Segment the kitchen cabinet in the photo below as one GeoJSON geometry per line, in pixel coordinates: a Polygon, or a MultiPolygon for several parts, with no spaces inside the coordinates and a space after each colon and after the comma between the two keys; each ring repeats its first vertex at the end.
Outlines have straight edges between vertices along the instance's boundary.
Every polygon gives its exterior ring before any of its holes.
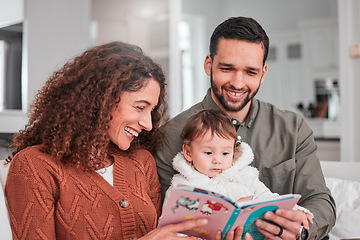
{"type": "Polygon", "coordinates": [[[332,77],[333,78],[338,78],[339,58],[339,39],[337,21],[336,19],[323,19],[319,20],[315,20],[303,22],[299,24],[299,32],[303,48],[303,58],[306,77],[312,79],[332,77]]]}
{"type": "Polygon", "coordinates": [[[338,36],[337,21],[333,19],[322,19],[303,22],[299,23],[297,29],[277,32],[273,33],[269,33],[270,43],[269,57],[267,61],[268,69],[266,79],[263,83],[259,92],[258,97],[263,100],[273,103],[280,108],[289,110],[296,111],[296,105],[301,101],[306,107],[311,103],[316,102],[315,81],[321,79],[338,79],[339,71],[338,42],[338,36]]]}
{"type": "MultiPolygon", "coordinates": [[[[282,109],[294,111],[298,111],[297,104],[301,102],[306,109],[310,103],[317,103],[316,94],[315,81],[325,79],[333,79],[338,80],[339,70],[338,43],[338,38],[337,21],[332,19],[320,19],[300,23],[297,29],[273,33],[269,33],[270,43],[270,48],[267,62],[268,66],[268,72],[257,96],[261,100],[269,102],[282,109]]],[[[319,137],[339,137],[340,133],[334,129],[340,129],[340,117],[335,121],[331,121],[327,118],[315,119],[309,119],[310,124],[314,131],[314,134],[319,137]]]]}
{"type": "Polygon", "coordinates": [[[315,141],[318,147],[317,151],[317,155],[320,161],[340,161],[340,141],[336,139],[319,139],[315,141]]]}
{"type": "Polygon", "coordinates": [[[309,79],[304,78],[303,64],[304,65],[302,45],[300,38],[299,32],[295,30],[284,31],[273,33],[269,33],[270,43],[269,55],[267,61],[268,69],[266,77],[260,88],[259,92],[257,96],[259,99],[273,104],[281,109],[296,111],[296,106],[300,101],[307,103],[314,100],[313,88],[309,79]]]}

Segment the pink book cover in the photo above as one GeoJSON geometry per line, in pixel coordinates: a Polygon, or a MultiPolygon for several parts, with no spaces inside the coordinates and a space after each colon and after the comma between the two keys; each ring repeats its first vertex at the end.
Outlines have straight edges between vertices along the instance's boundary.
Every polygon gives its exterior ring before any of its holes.
{"type": "Polygon", "coordinates": [[[230,199],[219,194],[202,189],[184,185],[179,185],[171,191],[170,197],[167,200],[166,204],[163,208],[162,216],[160,217],[158,227],[161,227],[170,224],[182,222],[188,220],[199,218],[206,218],[210,221],[207,225],[182,232],[184,234],[199,237],[203,239],[214,239],[216,232],[220,230],[224,239],[228,231],[234,229],[238,226],[244,225],[244,233],[249,232],[253,238],[261,240],[265,238],[257,229],[254,223],[256,219],[263,218],[264,213],[268,211],[274,211],[279,208],[288,209],[292,209],[300,198],[300,195],[294,194],[290,194],[281,196],[267,200],[253,200],[236,203],[230,199]]]}

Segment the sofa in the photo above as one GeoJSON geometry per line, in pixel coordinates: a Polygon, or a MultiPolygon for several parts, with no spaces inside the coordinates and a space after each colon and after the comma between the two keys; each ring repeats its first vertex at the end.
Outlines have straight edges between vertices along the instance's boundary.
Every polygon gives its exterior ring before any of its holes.
{"type": "Polygon", "coordinates": [[[360,239],[360,162],[343,162],[321,161],[321,163],[327,186],[331,191],[337,205],[336,211],[337,217],[335,225],[329,234],[330,240],[349,239],[360,239]]]}
{"type": "Polygon", "coordinates": [[[12,235],[10,226],[9,217],[6,205],[6,201],[4,193],[5,187],[5,183],[8,169],[9,165],[4,165],[5,161],[4,160],[0,160],[0,227],[1,239],[6,240],[10,240],[12,239],[12,235]]]}

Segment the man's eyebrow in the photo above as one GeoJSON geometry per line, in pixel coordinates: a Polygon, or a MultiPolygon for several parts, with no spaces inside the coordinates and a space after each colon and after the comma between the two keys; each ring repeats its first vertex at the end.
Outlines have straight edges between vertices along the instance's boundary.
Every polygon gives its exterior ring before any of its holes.
{"type": "MultiPolygon", "coordinates": [[[[220,66],[230,67],[234,67],[234,65],[230,63],[220,62],[219,63],[220,66]]],[[[247,69],[251,71],[261,72],[259,71],[261,71],[260,68],[248,66],[247,69]]]]}
{"type": "Polygon", "coordinates": [[[233,67],[234,65],[229,63],[219,62],[219,65],[224,66],[233,67]]]}
{"type": "Polygon", "coordinates": [[[249,70],[259,72],[261,71],[260,68],[250,67],[248,67],[249,70]]]}

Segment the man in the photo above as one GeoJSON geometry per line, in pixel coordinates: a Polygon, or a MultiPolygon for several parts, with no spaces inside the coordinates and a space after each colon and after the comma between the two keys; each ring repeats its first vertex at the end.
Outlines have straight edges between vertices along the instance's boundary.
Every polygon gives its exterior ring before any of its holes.
{"type": "Polygon", "coordinates": [[[165,140],[161,149],[156,152],[155,157],[162,187],[162,195],[168,189],[172,177],[176,172],[172,167],[172,160],[175,154],[181,151],[182,144],[180,134],[186,120],[197,111],[207,108],[222,109],[231,119],[240,137],[252,147],[255,156],[252,165],[259,169],[261,181],[274,192],[281,194],[292,193],[301,194],[302,197],[298,204],[310,210],[314,215],[314,222],[308,231],[302,228],[298,211],[291,210],[279,210],[274,213],[270,212],[265,214],[265,218],[274,222],[275,224],[260,220],[256,222],[259,230],[267,237],[271,239],[323,239],[335,224],[335,203],[328,188],[326,187],[319,161],[316,155],[317,147],[314,140],[312,131],[303,119],[294,113],[280,110],[268,103],[262,102],[254,98],[267,73],[266,59],[269,47],[269,40],[265,32],[259,24],[252,18],[238,17],[226,20],[215,29],[210,40],[210,55],[206,56],[204,67],[206,74],[210,76],[211,86],[202,102],[195,105],[172,119],[164,126],[165,140]]]}

